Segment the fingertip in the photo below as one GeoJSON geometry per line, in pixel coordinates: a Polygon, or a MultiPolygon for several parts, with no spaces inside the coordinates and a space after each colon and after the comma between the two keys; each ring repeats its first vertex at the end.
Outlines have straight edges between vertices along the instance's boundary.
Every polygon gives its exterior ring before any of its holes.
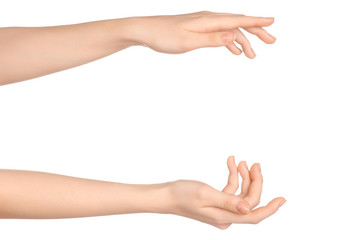
{"type": "Polygon", "coordinates": [[[251,167],[249,173],[250,171],[250,176],[252,181],[261,181],[262,183],[263,179],[261,171],[261,168],[259,163],[254,163],[251,167]]]}
{"type": "Polygon", "coordinates": [[[266,36],[268,37],[263,39],[264,43],[268,44],[272,44],[276,42],[276,37],[275,37],[272,35],[268,33],[266,36]]]}
{"type": "Polygon", "coordinates": [[[231,155],[231,156],[228,157],[227,162],[227,166],[229,170],[230,174],[235,173],[237,173],[237,167],[235,161],[235,157],[231,155]]]}
{"type": "Polygon", "coordinates": [[[259,163],[254,163],[251,167],[250,169],[251,171],[255,169],[255,170],[259,170],[258,169],[260,165],[259,163]]]}
{"type": "Polygon", "coordinates": [[[286,199],[281,197],[281,199],[279,203],[279,208],[285,204],[287,200],[286,199]]]}
{"type": "Polygon", "coordinates": [[[239,51],[233,54],[237,55],[241,55],[242,54],[242,50],[239,49],[239,51]]]}
{"type": "Polygon", "coordinates": [[[248,169],[248,167],[246,161],[241,161],[240,163],[240,167],[244,167],[247,171],[248,169]]]}
{"type": "Polygon", "coordinates": [[[273,17],[264,17],[264,21],[269,24],[266,26],[268,26],[274,23],[275,18],[273,17]]]}
{"type": "Polygon", "coordinates": [[[232,155],[228,157],[227,162],[227,163],[230,168],[234,163],[235,165],[235,159],[233,155],[232,155]]]}
{"type": "Polygon", "coordinates": [[[286,201],[286,199],[282,197],[279,197],[275,198],[268,203],[267,206],[270,207],[277,209],[275,211],[279,209],[286,201]]]}
{"type": "Polygon", "coordinates": [[[256,55],[253,49],[251,48],[250,47],[250,52],[248,57],[251,59],[253,59],[257,56],[256,55]]]}
{"type": "Polygon", "coordinates": [[[240,174],[244,181],[246,177],[247,179],[249,175],[249,169],[247,165],[246,161],[243,161],[239,162],[238,166],[238,170],[240,174]]]}

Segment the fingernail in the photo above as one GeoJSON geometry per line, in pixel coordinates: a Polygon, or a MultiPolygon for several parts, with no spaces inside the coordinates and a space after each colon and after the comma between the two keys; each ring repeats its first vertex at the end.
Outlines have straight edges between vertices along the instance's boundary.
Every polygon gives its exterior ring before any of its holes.
{"type": "Polygon", "coordinates": [[[251,52],[253,57],[257,56],[256,55],[253,49],[251,47],[251,52]]]}
{"type": "Polygon", "coordinates": [[[279,205],[279,208],[284,205],[287,200],[285,199],[281,201],[279,205]]]}
{"type": "Polygon", "coordinates": [[[272,35],[269,33],[268,33],[270,37],[273,37],[271,38],[276,39],[276,37],[272,35]]]}
{"type": "Polygon", "coordinates": [[[245,214],[249,213],[250,209],[243,204],[243,202],[239,202],[237,206],[237,210],[241,213],[245,214]]]}
{"type": "Polygon", "coordinates": [[[228,43],[234,41],[234,34],[230,33],[223,33],[221,37],[222,41],[226,43],[228,43]]]}
{"type": "Polygon", "coordinates": [[[261,166],[259,162],[258,167],[258,169],[261,173],[261,166]]]}
{"type": "Polygon", "coordinates": [[[264,17],[264,18],[269,20],[270,19],[274,19],[274,17],[264,17]]]}

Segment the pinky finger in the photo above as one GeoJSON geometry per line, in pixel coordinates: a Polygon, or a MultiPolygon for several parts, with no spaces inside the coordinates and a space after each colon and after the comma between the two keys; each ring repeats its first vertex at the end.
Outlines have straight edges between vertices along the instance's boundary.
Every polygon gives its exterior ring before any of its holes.
{"type": "Polygon", "coordinates": [[[242,50],[237,47],[234,43],[231,44],[226,46],[226,47],[229,51],[235,55],[240,55],[242,52],[242,50]]]}

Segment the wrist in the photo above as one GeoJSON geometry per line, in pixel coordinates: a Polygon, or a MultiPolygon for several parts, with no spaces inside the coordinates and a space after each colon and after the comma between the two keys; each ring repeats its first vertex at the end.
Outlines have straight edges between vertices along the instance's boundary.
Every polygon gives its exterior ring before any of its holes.
{"type": "Polygon", "coordinates": [[[159,213],[167,214],[172,213],[174,203],[171,192],[172,182],[164,182],[166,183],[141,185],[140,191],[142,192],[142,201],[140,208],[140,212],[159,213]]]}
{"type": "Polygon", "coordinates": [[[113,24],[112,23],[112,27],[111,31],[114,33],[118,43],[124,48],[132,46],[143,45],[140,35],[140,29],[142,24],[141,17],[130,17],[126,18],[123,18],[111,20],[113,24]]]}

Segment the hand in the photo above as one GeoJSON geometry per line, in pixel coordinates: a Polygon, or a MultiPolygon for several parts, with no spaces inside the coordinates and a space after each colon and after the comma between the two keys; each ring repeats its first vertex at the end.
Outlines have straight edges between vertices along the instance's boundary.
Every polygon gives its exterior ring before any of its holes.
{"type": "Polygon", "coordinates": [[[262,190],[262,184],[263,180],[260,169],[260,164],[254,164],[249,171],[245,161],[240,162],[237,168],[234,158],[232,156],[228,158],[227,164],[229,169],[229,176],[227,184],[223,191],[219,191],[204,183],[196,181],[186,180],[179,180],[171,183],[171,198],[175,203],[172,207],[172,213],[190,218],[210,224],[221,229],[226,229],[233,223],[247,223],[256,224],[275,213],[286,201],[284,198],[280,197],[274,199],[265,206],[253,209],[259,204],[262,190]],[[238,173],[242,176],[241,194],[234,195],[239,186],[238,173]]]}
{"type": "Polygon", "coordinates": [[[274,22],[274,18],[252,17],[239,14],[217,13],[203,11],[195,13],[171,16],[161,16],[141,17],[131,18],[135,21],[131,25],[133,38],[132,40],[149,47],[155,51],[167,53],[182,53],[199,48],[208,47],[215,47],[226,46],[230,52],[236,55],[240,55],[243,51],[248,58],[254,58],[255,54],[248,40],[239,28],[243,28],[246,31],[257,36],[263,41],[268,44],[274,43],[276,38],[263,29],[263,27],[269,26],[274,22]],[[241,45],[242,50],[234,43],[241,45]]]}

